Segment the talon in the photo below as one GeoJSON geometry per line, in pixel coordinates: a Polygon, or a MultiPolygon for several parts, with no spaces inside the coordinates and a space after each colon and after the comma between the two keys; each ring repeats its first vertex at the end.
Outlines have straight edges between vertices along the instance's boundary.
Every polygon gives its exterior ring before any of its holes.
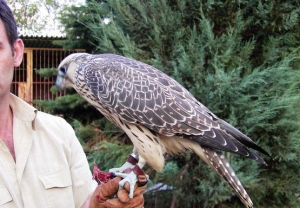
{"type": "Polygon", "coordinates": [[[122,173],[121,174],[117,173],[116,174],[117,176],[124,177],[124,179],[123,179],[119,182],[119,186],[120,188],[124,188],[125,183],[128,182],[130,186],[129,197],[129,198],[133,198],[134,187],[136,183],[138,180],[136,175],[132,170],[132,172],[128,174],[122,173]]]}
{"type": "Polygon", "coordinates": [[[113,172],[109,172],[109,173],[111,176],[111,178],[115,178],[116,176],[117,175],[113,172]]]}

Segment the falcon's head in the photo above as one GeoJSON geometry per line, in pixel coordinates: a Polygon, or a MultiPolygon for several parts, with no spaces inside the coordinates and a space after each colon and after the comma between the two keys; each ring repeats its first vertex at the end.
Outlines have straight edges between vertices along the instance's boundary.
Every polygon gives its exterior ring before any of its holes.
{"type": "Polygon", "coordinates": [[[78,69],[80,65],[87,56],[89,56],[89,54],[85,53],[75,53],[71,54],[64,59],[62,60],[57,69],[56,87],[60,90],[62,90],[67,87],[71,87],[73,86],[75,74],[78,69]]]}

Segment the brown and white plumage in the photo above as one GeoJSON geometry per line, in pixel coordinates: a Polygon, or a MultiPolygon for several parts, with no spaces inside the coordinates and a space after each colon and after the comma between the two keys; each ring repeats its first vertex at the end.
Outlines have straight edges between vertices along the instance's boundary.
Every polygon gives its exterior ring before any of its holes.
{"type": "Polygon", "coordinates": [[[229,124],[219,118],[201,103],[195,99],[193,95],[172,78],[155,68],[138,61],[117,55],[111,54],[92,55],[84,53],[71,54],[63,60],[58,68],[57,87],[62,88],[70,85],[84,98],[94,106],[109,120],[124,130],[133,143],[135,153],[139,154],[140,160],[144,160],[157,171],[162,171],[164,164],[164,153],[175,154],[188,149],[192,150],[228,182],[236,192],[244,204],[248,207],[252,207],[251,200],[220,150],[236,153],[265,164],[264,160],[248,148],[252,148],[268,155],[268,153],[257,145],[248,137],[229,124]]]}

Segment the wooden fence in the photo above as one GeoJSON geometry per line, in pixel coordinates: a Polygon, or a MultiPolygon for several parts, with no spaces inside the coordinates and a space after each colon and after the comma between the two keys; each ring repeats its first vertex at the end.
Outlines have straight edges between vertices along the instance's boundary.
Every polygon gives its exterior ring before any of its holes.
{"type": "Polygon", "coordinates": [[[40,76],[37,71],[44,68],[54,68],[58,67],[59,63],[68,55],[75,52],[78,52],[78,50],[67,50],[47,48],[25,48],[24,53],[23,61],[19,67],[15,68],[13,82],[11,88],[11,92],[18,96],[30,104],[34,105],[33,100],[52,100],[56,97],[65,93],[63,92],[54,94],[50,92],[50,88],[54,85],[55,77],[50,78],[46,79],[40,76]]]}

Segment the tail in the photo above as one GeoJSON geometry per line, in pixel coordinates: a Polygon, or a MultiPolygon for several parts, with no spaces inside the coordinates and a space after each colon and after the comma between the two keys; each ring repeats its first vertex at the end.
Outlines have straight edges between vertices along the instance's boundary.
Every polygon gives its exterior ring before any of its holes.
{"type": "Polygon", "coordinates": [[[202,148],[203,150],[207,160],[206,162],[221,176],[225,179],[228,184],[232,187],[244,205],[248,208],[252,208],[253,204],[249,196],[241,183],[235,174],[235,173],[228,162],[224,156],[221,152],[217,152],[209,148],[203,147],[202,148]]]}
{"type": "Polygon", "coordinates": [[[163,146],[166,147],[166,152],[170,154],[175,154],[184,150],[185,149],[190,149],[195,153],[204,161],[215,170],[218,174],[222,176],[234,190],[244,205],[248,208],[252,208],[253,204],[249,196],[226,159],[221,153],[214,150],[210,148],[202,146],[197,142],[192,140],[179,137],[173,138],[175,137],[160,136],[163,146]]]}

